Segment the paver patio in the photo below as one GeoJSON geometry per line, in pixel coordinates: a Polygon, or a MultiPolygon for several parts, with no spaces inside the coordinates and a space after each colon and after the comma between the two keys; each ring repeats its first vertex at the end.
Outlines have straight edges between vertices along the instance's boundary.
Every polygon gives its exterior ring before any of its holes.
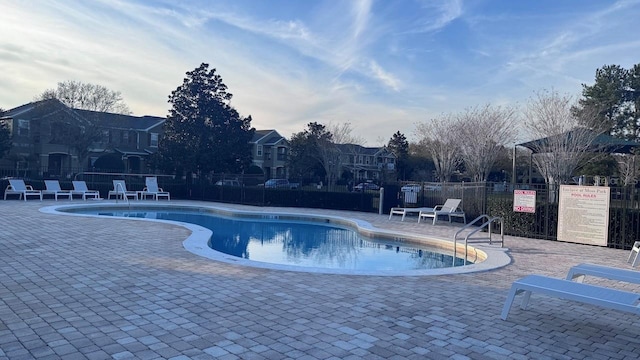
{"type": "MultiPolygon", "coordinates": [[[[0,203],[0,358],[17,359],[285,359],[609,359],[637,359],[640,355],[640,324],[637,316],[534,294],[527,312],[514,305],[507,322],[499,317],[509,287],[514,280],[532,273],[564,278],[570,266],[584,262],[627,268],[628,251],[549,241],[508,237],[506,243],[513,261],[506,267],[481,273],[412,277],[354,276],[291,272],[245,267],[205,259],[184,250],[182,243],[189,231],[179,226],[138,221],[73,217],[41,213],[37,209],[54,201],[6,201],[0,203]]],[[[456,228],[445,223],[438,225],[392,220],[385,215],[311,209],[304,212],[337,215],[365,220],[378,227],[449,237],[456,228]]],[[[587,277],[585,282],[640,292],[640,286],[587,277]]],[[[270,210],[224,204],[239,209],[270,210]]]]}

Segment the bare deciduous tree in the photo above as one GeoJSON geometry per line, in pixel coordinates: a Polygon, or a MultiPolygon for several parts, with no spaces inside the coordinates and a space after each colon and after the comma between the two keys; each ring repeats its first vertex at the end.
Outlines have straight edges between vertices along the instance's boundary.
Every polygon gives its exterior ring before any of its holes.
{"type": "Polygon", "coordinates": [[[590,128],[584,127],[579,124],[597,124],[592,117],[598,116],[595,112],[582,112],[578,115],[571,110],[577,104],[573,96],[560,94],[556,91],[547,91],[537,92],[528,102],[524,111],[524,127],[534,139],[540,139],[528,143],[534,152],[533,161],[536,166],[548,184],[567,183],[571,178],[573,172],[581,162],[586,160],[586,154],[593,149],[592,145],[593,141],[603,130],[596,127],[590,128]]]}
{"type": "Polygon", "coordinates": [[[444,114],[439,117],[423,123],[416,124],[416,129],[415,133],[419,144],[425,148],[432,158],[434,163],[436,173],[440,182],[448,182],[461,161],[461,156],[459,146],[458,126],[451,114],[444,114]]]}
{"type": "MultiPolygon", "coordinates": [[[[362,153],[366,141],[363,137],[353,134],[353,129],[350,122],[346,122],[344,123],[329,123],[327,126],[328,131],[332,134],[332,139],[333,143],[338,145],[341,150],[340,155],[345,156],[349,156],[349,159],[344,159],[342,158],[336,160],[342,164],[349,163],[354,181],[357,177],[357,173],[358,169],[357,160],[362,153]]],[[[337,172],[336,174],[336,179],[339,175],[337,172]]],[[[340,171],[337,167],[336,172],[340,171]]]]}
{"type": "Polygon", "coordinates": [[[516,121],[516,112],[514,108],[508,107],[492,106],[488,104],[484,106],[469,108],[457,115],[456,120],[458,128],[460,150],[467,172],[473,177],[474,181],[486,181],[491,168],[503,151],[504,147],[513,143],[517,134],[516,121]]]}
{"type": "Polygon", "coordinates": [[[338,123],[334,123],[330,122],[327,126],[327,130],[332,134],[332,139],[335,144],[355,144],[363,146],[366,144],[366,140],[363,137],[353,134],[353,128],[350,122],[338,123]]]}
{"type": "Polygon", "coordinates": [[[35,97],[35,101],[56,98],[66,105],[72,108],[101,112],[107,112],[125,114],[127,115],[131,113],[128,107],[123,100],[120,92],[110,90],[104,86],[76,81],[67,81],[63,82],[59,82],[57,89],[47,89],[41,94],[35,97]]]}
{"type": "Polygon", "coordinates": [[[640,162],[637,161],[637,156],[634,154],[612,154],[616,160],[618,171],[620,178],[625,186],[634,185],[636,181],[637,177],[640,172],[640,162]]]}

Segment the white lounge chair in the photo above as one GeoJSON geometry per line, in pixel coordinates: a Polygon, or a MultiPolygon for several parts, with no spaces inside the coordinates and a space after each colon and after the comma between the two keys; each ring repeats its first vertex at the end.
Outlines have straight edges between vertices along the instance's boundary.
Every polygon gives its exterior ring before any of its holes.
{"type": "Polygon", "coordinates": [[[164,192],[162,188],[158,188],[157,177],[146,177],[145,180],[146,186],[144,190],[138,193],[141,199],[145,199],[150,196],[157,201],[161,197],[163,197],[170,201],[170,193],[165,191],[164,192]]]}
{"type": "Polygon", "coordinates": [[[58,180],[44,180],[46,189],[42,191],[42,195],[53,195],[56,202],[60,196],[68,198],[70,200],[72,200],[72,195],[71,191],[67,190],[62,190],[60,184],[58,180]]]}
{"type": "Polygon", "coordinates": [[[435,225],[439,216],[447,216],[450,223],[453,216],[454,217],[461,217],[466,225],[466,217],[465,212],[458,208],[462,199],[447,199],[443,205],[438,205],[432,209],[425,211],[421,211],[418,216],[418,222],[420,222],[422,218],[431,218],[433,225],[435,225]]]}
{"type": "Polygon", "coordinates": [[[410,214],[414,213],[419,215],[420,212],[425,211],[425,212],[429,211],[433,211],[433,208],[422,207],[416,208],[395,207],[390,210],[389,220],[391,220],[392,216],[395,215],[400,215],[402,216],[401,221],[404,221],[405,217],[410,214]]]}
{"type": "Polygon", "coordinates": [[[31,185],[26,185],[22,179],[10,179],[9,184],[5,190],[4,197],[5,201],[8,195],[19,195],[19,199],[24,199],[25,202],[29,196],[39,197],[40,201],[43,199],[41,190],[34,190],[31,185]]]}
{"type": "Polygon", "coordinates": [[[116,199],[122,199],[129,198],[138,199],[138,192],[134,191],[128,191],[126,187],[126,182],[123,180],[113,180],[114,189],[108,192],[108,199],[112,199],[112,195],[116,199]]]}
{"type": "Polygon", "coordinates": [[[517,294],[524,293],[521,306],[523,310],[527,308],[532,293],[538,293],[563,299],[576,301],[606,308],[628,312],[636,314],[640,314],[640,294],[566,280],[537,275],[529,275],[514,282],[508,294],[501,315],[502,320],[506,320],[515,297],[517,294]]]}
{"type": "Polygon", "coordinates": [[[633,270],[623,269],[599,265],[583,263],[572,267],[569,271],[566,278],[568,280],[574,280],[581,283],[586,275],[587,275],[619,281],[640,284],[640,272],[633,270]]]}
{"type": "Polygon", "coordinates": [[[640,262],[640,241],[635,241],[628,259],[627,262],[632,264],[632,267],[636,267],[640,262]]]}
{"type": "Polygon", "coordinates": [[[74,195],[78,195],[82,196],[82,199],[86,201],[87,197],[91,198],[95,200],[101,200],[100,194],[99,191],[95,190],[89,190],[85,181],[73,181],[74,190],[72,190],[72,194],[74,195]]]}

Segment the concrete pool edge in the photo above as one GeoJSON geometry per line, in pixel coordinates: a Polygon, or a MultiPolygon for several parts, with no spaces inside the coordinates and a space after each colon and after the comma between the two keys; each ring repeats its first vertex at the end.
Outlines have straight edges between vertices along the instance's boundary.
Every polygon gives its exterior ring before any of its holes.
{"type": "MultiPolygon", "coordinates": [[[[511,263],[511,258],[507,253],[509,249],[487,244],[475,244],[471,247],[484,260],[474,264],[462,266],[436,269],[389,271],[348,270],[292,266],[260,262],[236,257],[219,252],[209,248],[208,242],[212,234],[210,230],[195,224],[164,220],[130,217],[125,220],[160,222],[172,224],[188,229],[191,233],[183,242],[183,247],[193,254],[213,260],[236,265],[275,270],[325,274],[383,276],[418,276],[460,274],[487,271],[503,267],[511,263]]],[[[255,217],[277,219],[327,220],[333,223],[349,226],[362,235],[370,235],[383,236],[390,239],[397,238],[405,238],[426,243],[437,247],[451,249],[453,245],[451,240],[408,232],[394,231],[378,228],[363,220],[314,213],[296,214],[289,212],[277,212],[271,211],[267,214],[257,211],[235,209],[218,205],[200,204],[187,204],[144,202],[128,204],[122,203],[91,203],[55,205],[39,208],[41,212],[51,214],[105,218],[103,216],[83,214],[64,211],[66,209],[123,209],[148,208],[157,209],[199,209],[228,216],[255,217]]]]}

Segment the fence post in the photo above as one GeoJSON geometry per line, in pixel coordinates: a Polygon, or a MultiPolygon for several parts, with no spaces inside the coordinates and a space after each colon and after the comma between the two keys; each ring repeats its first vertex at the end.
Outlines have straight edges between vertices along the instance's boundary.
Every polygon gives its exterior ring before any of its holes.
{"type": "Polygon", "coordinates": [[[379,215],[382,215],[383,213],[384,194],[384,188],[382,187],[380,188],[379,205],[379,212],[378,210],[379,215]]]}

